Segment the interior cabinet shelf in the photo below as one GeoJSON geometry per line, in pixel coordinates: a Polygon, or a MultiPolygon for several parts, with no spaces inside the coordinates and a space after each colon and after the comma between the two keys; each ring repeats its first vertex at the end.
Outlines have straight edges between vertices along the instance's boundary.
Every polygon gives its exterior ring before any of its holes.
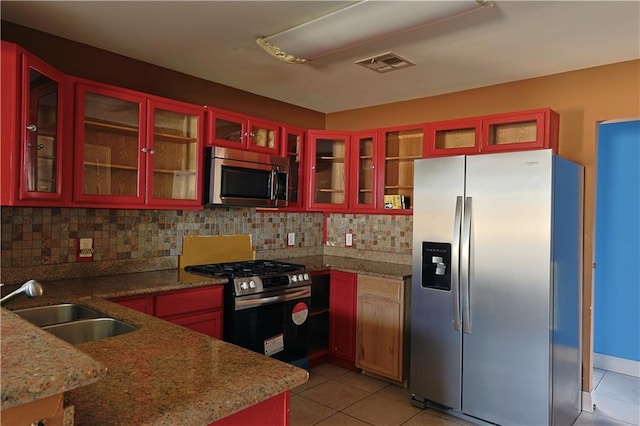
{"type": "Polygon", "coordinates": [[[133,134],[138,134],[139,128],[131,126],[125,126],[125,125],[108,122],[89,119],[84,120],[85,125],[92,126],[98,128],[106,129],[133,134]]]}
{"type": "Polygon", "coordinates": [[[423,156],[421,155],[418,155],[414,156],[389,156],[384,158],[388,161],[392,160],[403,161],[412,161],[414,160],[423,158],[423,156]]]}
{"type": "Polygon", "coordinates": [[[197,143],[197,138],[183,136],[164,133],[154,133],[155,138],[167,139],[160,141],[156,140],[157,142],[178,143],[184,143],[186,144],[197,143]]]}
{"type": "Polygon", "coordinates": [[[342,157],[323,156],[319,156],[318,159],[325,160],[327,160],[337,162],[344,162],[344,158],[342,157]]]}
{"type": "Polygon", "coordinates": [[[321,192],[336,193],[340,193],[344,192],[344,189],[323,188],[320,188],[316,191],[321,192]]]}
{"type": "Polygon", "coordinates": [[[137,166],[131,166],[121,165],[109,164],[93,162],[84,162],[85,167],[86,166],[90,166],[98,168],[98,167],[106,169],[117,170],[123,170],[136,171],[138,170],[137,166]]]}

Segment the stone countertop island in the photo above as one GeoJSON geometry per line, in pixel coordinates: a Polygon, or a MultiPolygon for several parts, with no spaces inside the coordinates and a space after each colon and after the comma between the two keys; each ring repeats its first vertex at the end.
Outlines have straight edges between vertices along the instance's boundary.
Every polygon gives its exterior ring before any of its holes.
{"type": "MultiPolygon", "coordinates": [[[[28,301],[24,298],[8,304],[11,309],[22,307],[65,302],[81,303],[115,318],[139,327],[137,331],[88,343],[71,346],[51,336],[72,353],[87,355],[99,365],[106,367],[106,374],[98,380],[86,386],[70,390],[61,385],[57,389],[58,393],[66,391],[65,400],[75,406],[75,420],[77,425],[175,425],[179,424],[205,425],[246,409],[285,392],[308,381],[308,373],[304,370],[236,346],[110,302],[102,298],[214,284],[211,280],[178,278],[178,270],[154,273],[129,274],[100,277],[90,288],[81,282],[77,280],[44,283],[46,296],[28,301]],[[88,287],[86,291],[79,291],[80,286],[88,287]]],[[[15,356],[27,359],[34,347],[39,347],[41,341],[24,341],[22,347],[15,342],[27,338],[17,330],[5,330],[4,316],[14,316],[11,322],[25,322],[3,308],[2,363],[3,409],[5,405],[5,386],[14,386],[34,371],[17,371],[8,365],[5,373],[4,353],[10,343],[16,347],[15,356]]],[[[61,351],[55,358],[58,363],[74,364],[73,355],[61,351]]],[[[15,404],[37,395],[39,390],[33,387],[15,404]]],[[[26,324],[41,334],[46,332],[26,324]]]]}

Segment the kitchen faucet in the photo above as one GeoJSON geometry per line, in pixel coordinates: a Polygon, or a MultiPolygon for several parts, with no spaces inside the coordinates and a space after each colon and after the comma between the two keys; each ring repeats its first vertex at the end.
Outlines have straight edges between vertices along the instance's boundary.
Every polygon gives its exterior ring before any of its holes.
{"type": "Polygon", "coordinates": [[[40,296],[43,294],[43,290],[42,285],[38,282],[33,279],[28,281],[21,286],[16,290],[1,298],[0,300],[0,304],[13,297],[19,294],[24,293],[30,298],[40,296]]]}

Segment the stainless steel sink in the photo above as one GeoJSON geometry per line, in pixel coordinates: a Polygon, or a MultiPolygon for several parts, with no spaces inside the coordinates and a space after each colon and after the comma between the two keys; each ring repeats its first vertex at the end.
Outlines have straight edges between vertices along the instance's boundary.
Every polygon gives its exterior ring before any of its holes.
{"type": "Polygon", "coordinates": [[[134,326],[113,318],[94,318],[74,321],[42,327],[43,329],[72,344],[77,344],[89,342],[123,334],[129,333],[138,329],[138,327],[134,326]]]}
{"type": "Polygon", "coordinates": [[[24,319],[29,321],[40,327],[85,319],[109,317],[107,315],[80,304],[65,303],[61,304],[15,310],[13,312],[24,319]]]}

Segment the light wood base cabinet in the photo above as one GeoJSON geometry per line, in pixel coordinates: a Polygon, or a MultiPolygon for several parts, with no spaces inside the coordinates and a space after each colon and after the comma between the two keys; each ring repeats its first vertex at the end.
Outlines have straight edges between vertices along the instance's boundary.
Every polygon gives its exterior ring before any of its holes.
{"type": "Polygon", "coordinates": [[[410,280],[399,280],[363,275],[359,275],[357,290],[357,322],[356,345],[356,366],[364,371],[404,384],[407,377],[406,371],[408,366],[408,325],[410,280]]]}

